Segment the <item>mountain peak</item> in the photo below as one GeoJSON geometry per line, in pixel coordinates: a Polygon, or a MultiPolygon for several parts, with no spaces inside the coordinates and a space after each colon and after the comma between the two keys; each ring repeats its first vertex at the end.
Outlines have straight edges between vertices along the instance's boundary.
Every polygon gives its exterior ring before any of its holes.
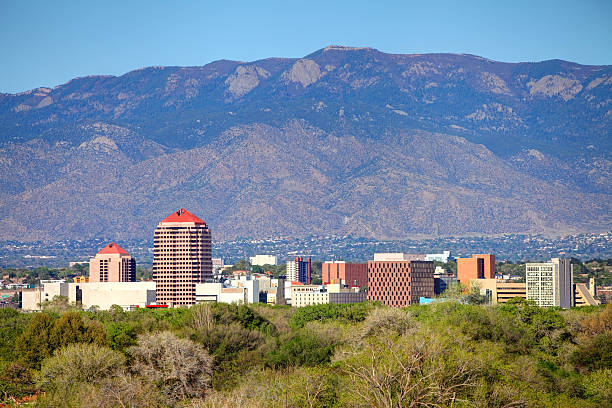
{"type": "Polygon", "coordinates": [[[329,51],[357,51],[362,50],[377,51],[376,49],[368,47],[356,47],[337,45],[329,45],[323,49],[324,52],[329,51]]]}

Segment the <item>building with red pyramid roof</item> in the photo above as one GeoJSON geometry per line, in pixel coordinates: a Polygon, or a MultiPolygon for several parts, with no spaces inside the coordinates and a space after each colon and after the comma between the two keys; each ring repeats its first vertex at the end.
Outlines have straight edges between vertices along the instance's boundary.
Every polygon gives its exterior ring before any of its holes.
{"type": "Polygon", "coordinates": [[[193,223],[197,225],[207,225],[204,221],[187,210],[182,208],[177,211],[173,213],[162,221],[162,223],[193,223]]]}
{"type": "Polygon", "coordinates": [[[159,223],[154,233],[154,248],[153,277],[156,283],[156,299],[158,304],[164,304],[172,307],[183,306],[190,306],[196,303],[195,296],[196,284],[210,282],[212,281],[212,247],[210,230],[204,221],[185,209],[181,208],[164,219],[159,223]]]}
{"type": "Polygon", "coordinates": [[[98,252],[95,257],[90,259],[90,267],[89,282],[136,282],[136,263],[129,253],[117,244],[112,242],[98,252]]]}
{"type": "Polygon", "coordinates": [[[117,244],[113,242],[112,242],[98,252],[97,254],[116,254],[129,255],[127,251],[126,251],[117,244]]]}

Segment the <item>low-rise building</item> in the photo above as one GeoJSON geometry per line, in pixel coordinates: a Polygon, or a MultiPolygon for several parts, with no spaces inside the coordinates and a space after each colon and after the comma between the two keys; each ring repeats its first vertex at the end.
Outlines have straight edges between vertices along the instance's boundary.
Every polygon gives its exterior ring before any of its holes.
{"type": "Polygon", "coordinates": [[[266,265],[277,265],[278,260],[276,256],[272,255],[268,255],[262,254],[264,255],[256,255],[254,256],[249,258],[250,260],[251,265],[263,266],[266,265]]]}
{"type": "Polygon", "coordinates": [[[599,299],[597,299],[597,289],[595,284],[595,280],[592,276],[589,280],[589,284],[583,283],[576,283],[574,286],[574,302],[576,307],[585,306],[595,306],[601,303],[599,299]]]}
{"type": "Polygon", "coordinates": [[[492,279],[472,279],[470,282],[470,287],[476,287],[480,289],[480,294],[488,297],[492,304],[506,303],[511,299],[517,297],[525,299],[527,298],[526,291],[526,284],[509,280],[490,278],[492,279]]]}
{"type": "Polygon", "coordinates": [[[429,261],[435,261],[445,263],[449,262],[448,261],[453,259],[451,255],[451,251],[443,251],[442,253],[438,254],[426,254],[424,260],[429,261]]]}
{"type": "Polygon", "coordinates": [[[425,261],[426,254],[420,254],[398,253],[374,253],[374,262],[383,261],[425,261]]]}
{"type": "Polygon", "coordinates": [[[239,288],[235,287],[226,287],[221,283],[201,283],[196,285],[196,303],[207,302],[233,303],[240,304],[244,304],[248,303],[248,289],[243,287],[239,288]]]}
{"type": "Polygon", "coordinates": [[[113,305],[119,305],[127,311],[138,307],[144,307],[156,304],[155,289],[155,282],[106,282],[68,283],[62,280],[54,281],[48,281],[42,280],[40,288],[22,292],[22,309],[31,311],[40,310],[46,301],[51,301],[58,296],[66,297],[70,303],[80,304],[83,309],[96,307],[102,310],[107,310],[113,305]]]}
{"type": "Polygon", "coordinates": [[[312,285],[305,285],[301,287],[293,293],[291,306],[300,307],[312,305],[333,303],[331,304],[343,304],[364,302],[367,297],[366,292],[360,291],[358,287],[350,288],[340,284],[331,284],[318,286],[312,285]]]}

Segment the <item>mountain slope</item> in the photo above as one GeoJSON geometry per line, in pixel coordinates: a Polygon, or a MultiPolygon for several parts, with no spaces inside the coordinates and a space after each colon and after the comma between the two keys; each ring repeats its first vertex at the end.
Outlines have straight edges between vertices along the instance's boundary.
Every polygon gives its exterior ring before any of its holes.
{"type": "Polygon", "coordinates": [[[559,60],[512,65],[458,54],[390,55],[375,50],[330,46],[301,59],[269,59],[248,63],[220,61],[201,67],[155,67],[138,70],[119,77],[84,77],[52,89],[41,88],[18,95],[0,94],[0,218],[7,226],[0,239],[45,239],[101,236],[148,237],[159,219],[176,208],[188,207],[209,222],[216,237],[341,234],[397,239],[408,235],[522,232],[564,232],[609,229],[612,225],[612,146],[612,66],[583,66],[559,60]]]}

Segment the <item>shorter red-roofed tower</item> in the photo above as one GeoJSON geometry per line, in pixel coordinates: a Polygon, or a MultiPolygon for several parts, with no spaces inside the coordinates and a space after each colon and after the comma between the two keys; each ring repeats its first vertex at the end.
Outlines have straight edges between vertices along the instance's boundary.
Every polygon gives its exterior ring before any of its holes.
{"type": "Polygon", "coordinates": [[[98,252],[95,257],[90,259],[90,269],[89,282],[136,282],[136,261],[130,256],[128,252],[115,243],[112,242],[98,252]]]}
{"type": "Polygon", "coordinates": [[[195,304],[195,288],[197,283],[212,282],[212,251],[211,234],[205,222],[182,207],[159,223],[154,234],[154,249],[153,276],[156,283],[156,295],[157,303],[172,306],[189,306],[195,304]]]}

